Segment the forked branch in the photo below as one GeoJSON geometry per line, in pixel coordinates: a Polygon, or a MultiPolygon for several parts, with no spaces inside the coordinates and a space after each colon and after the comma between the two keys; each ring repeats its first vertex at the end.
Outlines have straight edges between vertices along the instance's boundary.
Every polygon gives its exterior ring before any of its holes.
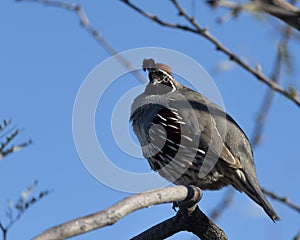
{"type": "Polygon", "coordinates": [[[190,16],[176,0],[171,0],[171,1],[178,11],[179,15],[184,17],[188,22],[192,26],[186,25],[178,24],[170,22],[163,20],[155,15],[149,13],[143,10],[128,0],[119,0],[140,14],[158,24],[166,27],[185,31],[190,32],[203,37],[209,41],[215,46],[217,50],[222,52],[227,55],[230,60],[234,62],[254,76],[260,81],[267,85],[271,89],[279,93],[295,103],[297,105],[300,107],[300,100],[298,97],[296,92],[287,91],[275,82],[270,79],[266,76],[258,69],[254,68],[249,65],[238,56],[231,51],[210,33],[207,28],[203,27],[191,16],[190,16]]]}
{"type": "MultiPolygon", "coordinates": [[[[123,199],[112,206],[99,212],[75,219],[57,226],[50,228],[34,238],[34,240],[46,240],[65,239],[113,224],[130,213],[140,209],[159,204],[166,203],[179,202],[183,201],[185,202],[179,205],[180,210],[177,215],[166,223],[164,222],[161,224],[169,224],[177,220],[176,231],[190,231],[199,236],[203,236],[203,240],[210,239],[219,239],[223,240],[227,239],[223,231],[205,216],[198,208],[196,204],[201,198],[202,194],[199,188],[192,186],[174,186],[160,189],[151,190],[123,199]]],[[[166,230],[164,233],[170,236],[175,233],[173,227],[170,227],[167,234],[166,230]]],[[[153,230],[149,229],[147,234],[152,233],[154,235],[153,230]]],[[[146,239],[138,236],[134,239],[146,239]]],[[[159,227],[156,226],[152,228],[156,231],[159,227]]]]}

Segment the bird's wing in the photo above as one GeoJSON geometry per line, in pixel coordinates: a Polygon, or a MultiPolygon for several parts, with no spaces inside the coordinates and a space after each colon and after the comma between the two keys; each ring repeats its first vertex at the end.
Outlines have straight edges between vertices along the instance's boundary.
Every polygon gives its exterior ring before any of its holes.
{"type": "MultiPolygon", "coordinates": [[[[176,100],[177,108],[181,109],[180,112],[188,123],[187,129],[188,127],[191,135],[199,136],[199,144],[201,148],[205,149],[207,157],[219,158],[226,162],[230,167],[235,168],[241,168],[242,166],[240,160],[231,150],[226,143],[226,139],[228,132],[228,128],[226,118],[227,114],[218,106],[209,101],[208,99],[201,95],[191,90],[188,90],[184,95],[184,99],[177,101],[176,100]],[[197,122],[196,122],[191,119],[197,119],[197,122]]],[[[179,97],[175,99],[180,99],[179,97]]]]}

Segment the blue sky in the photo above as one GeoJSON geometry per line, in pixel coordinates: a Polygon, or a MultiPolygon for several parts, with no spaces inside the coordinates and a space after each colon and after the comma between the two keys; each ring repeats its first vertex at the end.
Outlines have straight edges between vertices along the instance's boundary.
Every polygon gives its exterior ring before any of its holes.
{"type": "MultiPolygon", "coordinates": [[[[33,139],[33,144],[27,148],[1,160],[1,178],[0,220],[5,223],[5,212],[8,200],[17,199],[21,192],[36,179],[39,183],[36,193],[40,190],[51,189],[53,193],[30,209],[13,227],[9,232],[8,239],[29,239],[47,228],[74,218],[101,210],[132,194],[109,188],[90,175],[78,156],[73,138],[72,127],[72,112],[76,96],[82,83],[95,66],[111,57],[80,25],[75,14],[61,9],[42,6],[34,3],[18,3],[14,1],[3,0],[0,9],[0,21],[1,33],[0,46],[1,118],[12,118],[15,124],[23,130],[15,143],[33,139]]],[[[222,53],[215,51],[214,46],[204,39],[189,33],[163,28],[145,19],[118,1],[95,1],[87,0],[81,2],[93,25],[120,52],[136,48],[149,47],[160,47],[176,50],[194,59],[210,73],[223,99],[226,110],[235,118],[250,137],[256,122],[255,118],[267,88],[242,69],[236,66],[229,71],[218,73],[213,71],[217,64],[228,59],[222,53]]],[[[289,198],[299,205],[300,194],[298,186],[299,180],[298,170],[300,166],[298,153],[299,145],[299,107],[277,93],[263,133],[263,142],[255,151],[255,159],[259,181],[266,188],[289,198]]],[[[213,11],[203,4],[196,3],[196,18],[227,46],[253,66],[257,63],[261,63],[264,74],[270,74],[273,65],[276,45],[280,37],[272,21],[257,20],[247,14],[243,14],[238,18],[223,25],[218,25],[215,19],[225,13],[225,10],[213,11]]],[[[275,225],[245,194],[236,193],[233,204],[217,222],[225,231],[230,239],[292,239],[299,230],[299,214],[278,202],[270,200],[282,220],[275,225]]],[[[120,96],[133,88],[142,84],[131,75],[126,74],[112,84],[103,96],[96,109],[96,133],[100,143],[110,160],[116,165],[127,170],[138,172],[150,172],[147,160],[137,160],[118,149],[111,130],[111,113],[120,96]]],[[[72,239],[127,239],[174,214],[170,204],[166,204],[138,211],[124,218],[114,225],[72,239]]],[[[139,3],[146,9],[170,20],[183,22],[168,1],[162,1],[158,4],[148,3],[139,3]]],[[[290,48],[295,67],[293,75],[283,74],[282,84],[286,89],[290,84],[299,88],[299,73],[299,44],[291,41],[290,48]]],[[[224,191],[217,192],[205,192],[200,204],[201,209],[208,214],[221,199],[224,191]]],[[[180,233],[170,239],[191,239],[192,235],[185,233],[180,233]]]]}

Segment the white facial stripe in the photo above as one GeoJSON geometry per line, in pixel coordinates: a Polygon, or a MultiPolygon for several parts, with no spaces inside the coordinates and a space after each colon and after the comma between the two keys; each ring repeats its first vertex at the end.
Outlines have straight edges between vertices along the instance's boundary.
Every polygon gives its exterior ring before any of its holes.
{"type": "Polygon", "coordinates": [[[171,79],[173,79],[172,75],[170,75],[167,71],[160,69],[157,70],[161,72],[165,75],[166,75],[171,79]]]}
{"type": "Polygon", "coordinates": [[[174,83],[175,80],[174,80],[173,76],[166,71],[162,69],[155,69],[154,72],[157,71],[158,71],[164,75],[163,78],[164,79],[157,78],[153,78],[152,80],[152,84],[155,85],[163,82],[167,82],[170,83],[170,84],[172,88],[171,92],[177,91],[176,90],[176,85],[174,83]]]}
{"type": "Polygon", "coordinates": [[[172,87],[172,91],[170,92],[174,92],[176,89],[176,87],[173,82],[172,79],[173,81],[173,76],[166,71],[162,69],[159,69],[157,70],[161,72],[169,78],[171,79],[170,84],[171,82],[172,87]]]}

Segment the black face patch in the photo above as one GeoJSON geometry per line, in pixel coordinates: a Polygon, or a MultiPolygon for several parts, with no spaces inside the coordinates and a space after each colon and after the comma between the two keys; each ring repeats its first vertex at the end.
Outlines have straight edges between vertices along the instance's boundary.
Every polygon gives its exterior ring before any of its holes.
{"type": "Polygon", "coordinates": [[[175,87],[174,81],[172,75],[171,75],[165,71],[160,69],[155,69],[151,71],[149,71],[149,77],[150,81],[147,87],[146,92],[147,92],[151,94],[157,93],[155,94],[163,94],[168,92],[172,92],[176,90],[176,85],[175,87]]]}

